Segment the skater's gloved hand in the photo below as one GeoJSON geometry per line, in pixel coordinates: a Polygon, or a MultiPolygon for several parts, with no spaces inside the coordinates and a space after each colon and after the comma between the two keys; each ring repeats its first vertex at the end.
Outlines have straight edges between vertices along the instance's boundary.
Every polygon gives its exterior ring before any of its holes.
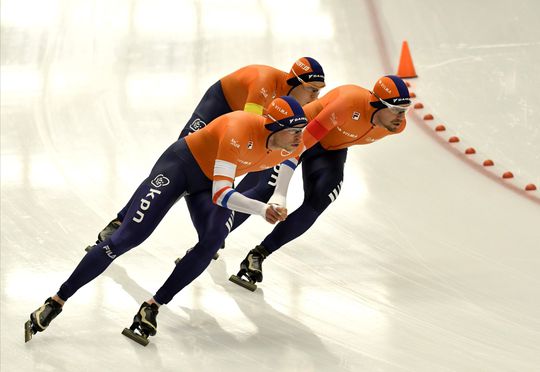
{"type": "Polygon", "coordinates": [[[273,204],[267,204],[266,212],[265,213],[265,217],[266,221],[272,224],[274,224],[277,222],[285,220],[287,216],[287,209],[283,207],[273,204]]]}

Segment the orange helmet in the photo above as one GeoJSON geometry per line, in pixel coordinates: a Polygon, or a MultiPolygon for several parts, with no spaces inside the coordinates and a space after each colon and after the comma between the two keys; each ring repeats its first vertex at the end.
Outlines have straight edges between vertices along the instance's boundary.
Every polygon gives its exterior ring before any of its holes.
{"type": "Polygon", "coordinates": [[[370,99],[370,106],[380,109],[402,105],[410,105],[411,101],[408,88],[403,80],[397,76],[393,75],[387,75],[378,79],[373,89],[370,99]]]}
{"type": "Polygon", "coordinates": [[[295,61],[288,75],[287,80],[287,84],[293,87],[295,87],[303,83],[315,82],[316,81],[325,83],[324,82],[325,77],[324,72],[320,64],[314,59],[310,57],[303,57],[295,61]]]}
{"type": "Polygon", "coordinates": [[[265,111],[266,120],[265,125],[266,129],[275,132],[285,129],[292,128],[303,128],[308,122],[303,110],[299,103],[293,98],[289,96],[281,96],[273,100],[265,111]]]}

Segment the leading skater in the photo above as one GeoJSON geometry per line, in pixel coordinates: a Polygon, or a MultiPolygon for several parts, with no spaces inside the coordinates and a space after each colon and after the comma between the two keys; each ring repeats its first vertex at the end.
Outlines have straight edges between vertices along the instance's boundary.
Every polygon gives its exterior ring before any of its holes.
{"type": "MultiPolygon", "coordinates": [[[[352,146],[370,144],[387,136],[403,132],[406,125],[405,115],[411,104],[408,88],[402,79],[392,74],[378,79],[371,91],[355,85],[345,85],[336,88],[304,107],[306,115],[310,121],[310,126],[318,123],[318,137],[321,141],[303,153],[301,158],[304,192],[304,201],[285,221],[279,223],[265,239],[247,254],[246,258],[241,262],[239,274],[231,276],[230,280],[252,291],[256,289],[256,283],[263,280],[262,263],[269,255],[306,232],[326,209],[339,196],[344,176],[344,169],[348,148],[352,146]]],[[[273,193],[272,170],[248,174],[240,183],[236,189],[249,197],[262,201],[268,200],[273,193]]],[[[245,214],[232,212],[234,216],[233,230],[245,221],[249,216],[245,214]]],[[[284,201],[272,200],[284,206],[284,201]]]]}
{"type": "Polygon", "coordinates": [[[226,225],[231,210],[249,214],[261,215],[270,223],[284,220],[287,215],[286,208],[250,199],[235,191],[233,184],[235,177],[253,171],[263,170],[284,162],[284,168],[295,168],[300,153],[305,149],[303,138],[313,145],[313,137],[306,126],[307,120],[300,105],[291,97],[283,96],[273,100],[264,116],[238,111],[221,116],[202,129],[173,143],[159,158],[148,177],[142,182],[133,195],[123,223],[112,235],[92,248],[80,262],[71,275],[61,286],[58,292],[30,315],[30,320],[25,323],[25,340],[29,341],[35,333],[44,331],[50,323],[62,310],[64,304],[77,290],[97,277],[118,257],[140,244],[151,234],[174,203],[188,192],[193,196],[197,206],[197,216],[202,225],[199,241],[180,261],[164,284],[153,297],[144,302],[135,316],[132,327],[123,331],[125,335],[144,345],[148,343],[148,336],[156,334],[158,309],[161,304],[166,304],[183,288],[190,283],[204,271],[230,230],[226,225]]]}

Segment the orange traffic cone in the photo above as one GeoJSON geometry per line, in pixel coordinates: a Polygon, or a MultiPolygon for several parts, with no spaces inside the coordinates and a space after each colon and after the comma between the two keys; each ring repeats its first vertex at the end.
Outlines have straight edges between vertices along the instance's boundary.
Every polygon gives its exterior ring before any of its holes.
{"type": "Polygon", "coordinates": [[[407,41],[403,41],[398,70],[397,75],[402,78],[412,78],[417,77],[410,53],[407,41]]]}

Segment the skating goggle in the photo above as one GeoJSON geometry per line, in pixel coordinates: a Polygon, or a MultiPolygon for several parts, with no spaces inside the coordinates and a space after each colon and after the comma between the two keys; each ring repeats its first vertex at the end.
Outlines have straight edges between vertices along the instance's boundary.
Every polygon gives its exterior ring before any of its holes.
{"type": "Polygon", "coordinates": [[[300,82],[302,86],[302,88],[306,90],[312,94],[317,94],[319,93],[321,88],[314,85],[306,81],[299,77],[293,69],[292,71],[295,76],[300,82]]]}
{"type": "Polygon", "coordinates": [[[380,102],[394,114],[403,114],[407,112],[411,106],[410,101],[407,104],[407,106],[398,105],[394,105],[387,102],[379,97],[373,92],[373,94],[379,101],[380,102]]]}
{"type": "Polygon", "coordinates": [[[296,133],[301,132],[307,124],[307,118],[303,117],[297,116],[291,118],[276,120],[273,116],[266,112],[266,116],[274,122],[264,125],[269,131],[276,132],[282,130],[290,130],[296,133]],[[295,123],[290,127],[292,119],[295,123]]]}

